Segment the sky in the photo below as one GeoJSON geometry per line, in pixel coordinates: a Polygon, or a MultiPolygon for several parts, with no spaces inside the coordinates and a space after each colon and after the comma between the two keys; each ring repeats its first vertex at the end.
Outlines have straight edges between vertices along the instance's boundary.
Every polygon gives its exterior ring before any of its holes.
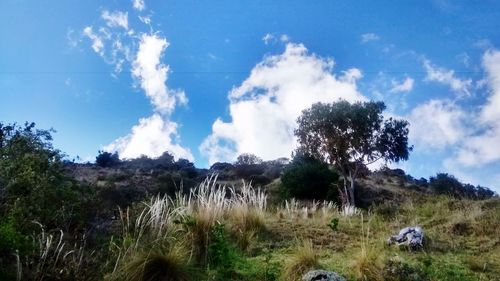
{"type": "Polygon", "coordinates": [[[500,0],[468,1],[434,0],[382,1],[323,0],[309,1],[254,1],[211,0],[156,1],[150,0],[74,1],[1,0],[0,5],[0,123],[35,121],[39,128],[54,128],[54,146],[66,153],[70,160],[79,156],[80,161],[93,161],[99,150],[117,151],[122,159],[145,155],[156,157],[166,151],[195,162],[198,167],[207,167],[218,161],[232,162],[241,153],[253,153],[266,160],[290,156],[297,143],[293,134],[297,118],[303,110],[318,102],[382,100],[387,106],[385,117],[404,118],[410,122],[410,142],[414,147],[408,161],[396,165],[415,177],[428,177],[440,172],[451,173],[462,181],[483,185],[500,192],[500,9],[500,0]]]}

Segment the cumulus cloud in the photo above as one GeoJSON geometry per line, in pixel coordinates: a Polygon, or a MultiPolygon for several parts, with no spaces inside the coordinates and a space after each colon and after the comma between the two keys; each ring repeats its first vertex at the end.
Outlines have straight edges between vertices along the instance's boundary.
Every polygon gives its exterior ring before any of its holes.
{"type": "Polygon", "coordinates": [[[94,32],[91,26],[88,26],[84,28],[83,33],[86,36],[92,41],[92,48],[94,51],[102,56],[103,54],[103,50],[104,46],[102,38],[98,34],[94,33],[94,32]]]}
{"type": "Polygon", "coordinates": [[[376,41],[380,39],[380,38],[377,34],[373,33],[366,33],[361,35],[361,43],[364,43],[362,44],[372,41],[376,41]]]}
{"type": "Polygon", "coordinates": [[[437,100],[433,99],[413,109],[408,117],[410,124],[410,141],[422,148],[427,148],[442,149],[449,145],[458,144],[467,134],[465,123],[468,116],[466,112],[449,100],[437,100]]]}
{"type": "Polygon", "coordinates": [[[457,158],[460,163],[467,166],[478,166],[498,161],[500,160],[500,71],[500,51],[496,50],[489,50],[484,54],[482,62],[484,68],[487,74],[487,81],[490,91],[490,95],[486,103],[482,108],[476,123],[477,127],[482,127],[480,133],[466,139],[458,154],[457,158]]]}
{"type": "Polygon", "coordinates": [[[101,15],[102,19],[106,21],[106,24],[110,27],[121,27],[125,29],[126,30],[128,30],[128,13],[126,12],[122,12],[118,11],[114,12],[110,12],[106,10],[104,10],[101,15]]]}
{"type": "Polygon", "coordinates": [[[233,161],[240,153],[254,153],[267,160],[282,157],[289,157],[292,151],[296,146],[296,140],[293,133],[296,125],[296,120],[303,110],[309,107],[316,102],[332,102],[343,99],[353,102],[367,99],[357,91],[356,80],[362,76],[358,69],[351,69],[338,76],[333,73],[334,63],[332,59],[320,57],[310,53],[302,44],[287,43],[284,53],[266,57],[252,69],[250,76],[239,86],[232,89],[229,95],[230,104],[229,109],[231,120],[226,122],[219,118],[212,124],[212,132],[199,147],[202,154],[208,157],[209,163],[220,161],[233,161]]]}
{"type": "Polygon", "coordinates": [[[141,11],[145,9],[145,1],[143,0],[132,0],[134,9],[139,10],[137,11],[141,11]]]}
{"type": "Polygon", "coordinates": [[[168,46],[166,39],[162,38],[155,34],[142,34],[138,52],[132,66],[132,75],[139,80],[142,88],[150,99],[156,111],[166,114],[170,114],[176,106],[176,102],[183,104],[187,103],[187,98],[184,92],[180,90],[170,90],[165,84],[168,76],[169,66],[161,63],[161,55],[168,46]]]}
{"type": "Polygon", "coordinates": [[[177,131],[177,124],[165,119],[159,114],[155,114],[148,118],[141,118],[138,125],[136,125],[131,129],[131,133],[114,141],[110,144],[104,147],[104,150],[109,151],[117,151],[121,158],[136,158],[142,155],[146,155],[150,157],[159,157],[163,152],[168,151],[178,158],[185,158],[193,162],[194,158],[189,149],[184,148],[178,144],[176,144],[178,136],[177,131]]]}
{"type": "Polygon", "coordinates": [[[415,80],[410,77],[407,77],[405,80],[399,83],[395,82],[397,81],[392,81],[392,87],[390,91],[391,92],[395,93],[402,92],[408,92],[412,90],[413,89],[414,81],[415,80]]]}
{"type": "Polygon", "coordinates": [[[430,60],[424,58],[423,65],[426,71],[426,81],[432,81],[437,82],[448,86],[461,97],[467,96],[471,96],[472,79],[460,79],[456,77],[454,71],[439,67],[432,64],[430,60]]]}

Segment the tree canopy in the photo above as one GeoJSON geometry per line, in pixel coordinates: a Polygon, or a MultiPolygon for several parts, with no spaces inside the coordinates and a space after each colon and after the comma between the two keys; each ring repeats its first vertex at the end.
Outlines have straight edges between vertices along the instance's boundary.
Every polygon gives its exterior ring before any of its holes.
{"type": "Polygon", "coordinates": [[[354,183],[360,169],[365,166],[380,160],[396,162],[408,159],[409,153],[412,149],[408,144],[409,123],[404,120],[398,120],[391,118],[385,119],[382,113],[385,108],[384,102],[360,102],[352,103],[342,100],[331,104],[319,103],[313,104],[311,108],[304,110],[297,121],[298,127],[295,131],[299,144],[298,152],[309,154],[334,166],[341,172],[344,178],[344,190],[342,194],[344,203],[354,204],[354,183]],[[347,187],[347,179],[350,183],[350,188],[347,187]]]}
{"type": "Polygon", "coordinates": [[[257,156],[253,154],[248,153],[244,153],[238,156],[236,162],[233,164],[238,165],[253,165],[260,164],[264,161],[262,159],[257,156]]]}

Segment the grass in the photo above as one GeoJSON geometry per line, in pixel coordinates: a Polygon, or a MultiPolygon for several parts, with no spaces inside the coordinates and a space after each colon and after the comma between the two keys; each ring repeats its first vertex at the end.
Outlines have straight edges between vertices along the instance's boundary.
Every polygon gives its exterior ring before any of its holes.
{"type": "Polygon", "coordinates": [[[319,256],[317,250],[315,249],[311,240],[303,240],[297,245],[292,254],[286,261],[282,272],[281,279],[285,281],[288,280],[293,281],[297,280],[301,280],[301,276],[306,273],[310,270],[319,268],[319,256]]]}
{"type": "Polygon", "coordinates": [[[121,270],[109,278],[111,280],[142,281],[185,281],[192,280],[191,268],[187,265],[188,261],[186,253],[178,248],[175,248],[167,252],[155,251],[135,254],[131,261],[124,266],[121,270]]]}

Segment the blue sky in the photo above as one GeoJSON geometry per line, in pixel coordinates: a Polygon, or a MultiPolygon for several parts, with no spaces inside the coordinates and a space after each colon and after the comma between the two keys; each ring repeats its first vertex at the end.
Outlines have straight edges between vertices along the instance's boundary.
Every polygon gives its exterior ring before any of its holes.
{"type": "Polygon", "coordinates": [[[500,189],[500,81],[500,1],[416,1],[154,1],[150,0],[94,1],[47,1],[3,0],[0,4],[0,120],[4,122],[34,121],[42,128],[56,128],[54,144],[72,158],[77,155],[86,160],[93,160],[99,149],[116,150],[125,158],[145,154],[153,157],[168,149],[177,156],[190,159],[203,168],[216,161],[231,161],[242,152],[254,153],[266,159],[289,156],[295,144],[293,135],[294,121],[301,110],[318,101],[329,102],[342,98],[349,100],[383,100],[388,106],[387,114],[411,121],[411,142],[415,147],[409,161],[398,165],[417,177],[427,177],[439,172],[450,172],[465,181],[500,189]]]}

